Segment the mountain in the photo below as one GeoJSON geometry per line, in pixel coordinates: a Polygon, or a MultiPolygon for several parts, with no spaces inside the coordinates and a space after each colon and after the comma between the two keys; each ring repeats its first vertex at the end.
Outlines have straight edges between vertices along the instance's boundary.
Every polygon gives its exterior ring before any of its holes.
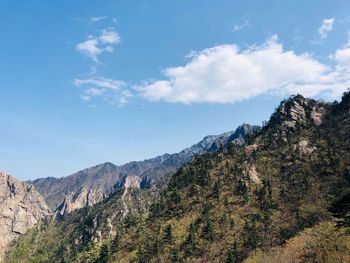
{"type": "Polygon", "coordinates": [[[221,147],[226,147],[232,142],[243,143],[245,137],[259,130],[260,127],[243,124],[237,128],[235,132],[229,132],[219,135],[207,136],[198,143],[178,153],[172,154],[166,154],[150,159],[136,162],[132,162],[119,166],[109,163],[104,163],[78,172],[72,175],[61,178],[54,178],[50,177],[29,181],[44,197],[49,206],[52,210],[56,210],[59,217],[64,216],[77,209],[86,206],[90,206],[102,200],[120,187],[125,177],[129,175],[134,175],[140,177],[141,181],[141,188],[146,188],[153,184],[163,180],[164,176],[174,172],[182,165],[192,160],[195,155],[208,151],[216,151],[221,147]]]}
{"type": "Polygon", "coordinates": [[[46,220],[50,216],[50,212],[43,198],[35,189],[32,185],[21,181],[7,174],[0,172],[0,226],[1,224],[0,233],[0,261],[3,256],[6,248],[11,241],[20,236],[26,233],[27,230],[33,227],[42,220],[46,220]]]}
{"type": "Polygon", "coordinates": [[[231,143],[227,148],[198,155],[171,175],[166,186],[158,193],[152,188],[141,188],[139,176],[126,178],[119,189],[95,205],[74,211],[63,220],[44,224],[30,231],[13,244],[7,255],[6,262],[225,262],[349,262],[350,256],[350,103],[350,93],[345,93],[341,102],[327,103],[296,95],[282,101],[264,127],[244,143],[231,143]]]}

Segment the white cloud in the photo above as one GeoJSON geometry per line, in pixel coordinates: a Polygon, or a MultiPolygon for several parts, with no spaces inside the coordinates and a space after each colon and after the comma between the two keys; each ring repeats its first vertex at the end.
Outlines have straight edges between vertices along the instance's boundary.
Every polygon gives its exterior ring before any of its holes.
{"type": "Polygon", "coordinates": [[[112,29],[107,29],[109,30],[104,29],[99,36],[95,37],[96,36],[88,36],[88,37],[85,41],[81,42],[76,45],[76,49],[83,54],[90,58],[95,62],[99,62],[99,55],[105,52],[111,53],[114,50],[113,45],[118,45],[121,41],[121,39],[118,33],[112,29]]]}
{"type": "Polygon", "coordinates": [[[341,67],[348,69],[350,69],[350,47],[347,47],[337,50],[334,57],[338,63],[338,66],[341,67]]]}
{"type": "Polygon", "coordinates": [[[108,18],[107,16],[99,16],[95,17],[90,17],[90,23],[95,23],[108,18]]]}
{"type": "Polygon", "coordinates": [[[220,45],[197,52],[193,52],[188,56],[189,60],[184,66],[170,67],[164,70],[162,79],[149,80],[134,86],[133,89],[128,88],[124,81],[100,77],[95,77],[84,79],[74,79],[73,84],[82,89],[81,99],[91,102],[95,99],[100,98],[113,105],[124,106],[135,94],[150,101],[162,101],[187,104],[196,103],[231,103],[252,98],[264,94],[276,94],[284,96],[300,93],[306,96],[322,95],[332,99],[338,98],[350,85],[350,33],[349,42],[334,52],[330,57],[333,63],[328,65],[321,62],[308,53],[299,54],[291,50],[285,50],[275,34],[260,45],[256,45],[243,49],[234,44],[220,45]]]}
{"type": "MultiPolygon", "coordinates": [[[[191,60],[184,66],[168,68],[163,71],[165,79],[147,81],[136,88],[144,98],[153,101],[163,100],[168,102],[195,103],[209,102],[214,103],[230,103],[251,98],[266,93],[276,93],[283,94],[300,93],[310,97],[323,92],[335,94],[344,89],[345,82],[339,79],[337,70],[331,68],[319,62],[308,53],[297,54],[293,51],[285,51],[282,45],[277,40],[277,36],[273,36],[260,46],[254,46],[242,51],[237,45],[221,45],[193,54],[191,60]]],[[[344,57],[348,57],[344,54],[339,56],[344,57]]]]}
{"type": "Polygon", "coordinates": [[[341,82],[348,87],[350,87],[350,33],[348,43],[341,48],[336,51],[334,55],[330,56],[335,60],[336,64],[336,69],[334,73],[335,78],[337,78],[338,82],[341,82]]]}
{"type": "Polygon", "coordinates": [[[77,44],[76,49],[90,58],[94,60],[92,61],[98,62],[98,56],[103,52],[103,48],[101,48],[99,47],[99,43],[97,39],[92,37],[88,37],[88,39],[82,42],[77,44]]]}
{"type": "Polygon", "coordinates": [[[95,86],[98,88],[108,89],[113,90],[119,90],[121,87],[125,85],[125,82],[123,81],[117,80],[101,77],[97,78],[81,79],[75,79],[72,83],[76,86],[81,86],[88,85],[95,86]]]}
{"type": "Polygon", "coordinates": [[[89,88],[86,90],[85,91],[86,94],[90,96],[99,96],[103,94],[103,93],[107,90],[102,88],[98,88],[92,87],[94,88],[89,88]]]}
{"type": "Polygon", "coordinates": [[[247,20],[246,20],[241,24],[236,24],[233,28],[233,32],[239,31],[244,29],[245,28],[250,26],[250,22],[247,20]]]}
{"type": "Polygon", "coordinates": [[[99,37],[100,42],[106,44],[116,44],[120,43],[121,40],[119,34],[113,30],[103,30],[100,36],[99,37]]]}
{"type": "Polygon", "coordinates": [[[330,19],[325,19],[322,21],[322,25],[318,28],[318,33],[321,40],[323,40],[327,39],[328,35],[329,32],[332,31],[334,22],[336,20],[333,18],[328,18],[330,19]]]}
{"type": "Polygon", "coordinates": [[[99,78],[77,79],[73,80],[73,85],[82,89],[81,99],[85,101],[90,102],[95,98],[100,97],[104,101],[106,101],[111,104],[119,106],[123,106],[127,103],[129,98],[132,97],[132,93],[128,90],[123,90],[126,84],[124,81],[111,79],[110,78],[98,77],[99,78]]]}

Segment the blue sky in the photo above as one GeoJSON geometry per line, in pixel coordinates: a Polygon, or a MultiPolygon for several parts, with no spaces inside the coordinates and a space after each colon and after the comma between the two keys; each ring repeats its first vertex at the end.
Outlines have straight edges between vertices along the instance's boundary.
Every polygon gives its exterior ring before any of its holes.
{"type": "Polygon", "coordinates": [[[336,100],[349,84],[350,60],[349,36],[350,24],[350,3],[346,1],[232,1],[155,0],[151,1],[82,1],[19,1],[0,0],[0,124],[0,169],[23,179],[52,176],[59,177],[105,161],[121,164],[133,160],[140,160],[168,152],[176,152],[196,142],[207,134],[217,134],[233,129],[243,122],[259,124],[268,118],[281,99],[296,92],[312,97],[336,100]]]}

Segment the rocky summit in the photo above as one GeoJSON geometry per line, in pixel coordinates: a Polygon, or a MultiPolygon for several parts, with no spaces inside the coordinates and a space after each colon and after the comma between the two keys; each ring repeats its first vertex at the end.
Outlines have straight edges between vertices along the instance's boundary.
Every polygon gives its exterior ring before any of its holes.
{"type": "Polygon", "coordinates": [[[50,212],[43,198],[35,189],[32,185],[21,181],[5,173],[0,172],[0,251],[0,257],[2,257],[8,244],[14,239],[26,233],[27,230],[33,227],[41,221],[45,220],[50,216],[50,212]]]}

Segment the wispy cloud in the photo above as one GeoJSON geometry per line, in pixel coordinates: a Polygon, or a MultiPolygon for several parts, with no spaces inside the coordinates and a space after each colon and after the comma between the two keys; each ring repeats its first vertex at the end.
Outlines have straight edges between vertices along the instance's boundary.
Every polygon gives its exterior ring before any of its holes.
{"type": "Polygon", "coordinates": [[[250,22],[248,20],[244,20],[246,21],[242,21],[244,22],[240,24],[236,24],[233,28],[232,31],[235,32],[242,30],[245,28],[249,27],[250,26],[250,22]]]}
{"type": "Polygon", "coordinates": [[[318,28],[318,33],[321,40],[323,40],[327,39],[328,35],[328,33],[332,31],[334,22],[336,20],[333,18],[328,18],[330,19],[325,19],[322,21],[322,25],[318,28]]]}
{"type": "Polygon", "coordinates": [[[122,41],[118,33],[112,28],[109,29],[104,29],[99,36],[91,36],[93,35],[88,36],[86,40],[77,44],[76,49],[83,54],[90,58],[95,62],[99,62],[99,55],[105,52],[111,53],[114,49],[113,46],[118,44],[122,41]]]}
{"type": "Polygon", "coordinates": [[[124,106],[128,101],[132,94],[129,90],[125,90],[126,83],[124,81],[107,78],[101,77],[94,77],[96,78],[78,79],[73,79],[73,85],[81,89],[81,93],[80,97],[85,101],[89,102],[97,98],[101,98],[102,100],[114,105],[120,106],[124,106]]]}
{"type": "Polygon", "coordinates": [[[95,17],[90,17],[90,23],[94,23],[98,22],[102,20],[104,20],[108,18],[107,16],[97,16],[95,17]]]}
{"type": "Polygon", "coordinates": [[[300,93],[308,96],[312,96],[322,93],[326,93],[333,97],[338,96],[350,85],[350,74],[346,75],[344,71],[350,73],[350,47],[345,47],[335,52],[334,58],[337,65],[332,67],[320,62],[307,53],[297,54],[291,50],[286,51],[275,34],[260,46],[255,45],[242,51],[237,45],[221,45],[205,49],[192,55],[191,59],[186,65],[178,67],[171,67],[164,70],[164,79],[147,81],[136,87],[141,96],[150,101],[163,101],[188,104],[195,103],[232,103],[268,93],[273,94],[289,94],[300,93]]]}
{"type": "Polygon", "coordinates": [[[99,88],[114,90],[117,90],[121,88],[125,83],[125,82],[118,80],[111,79],[102,77],[98,78],[80,79],[75,79],[73,82],[74,85],[78,86],[87,85],[91,85],[95,86],[99,88]]]}

